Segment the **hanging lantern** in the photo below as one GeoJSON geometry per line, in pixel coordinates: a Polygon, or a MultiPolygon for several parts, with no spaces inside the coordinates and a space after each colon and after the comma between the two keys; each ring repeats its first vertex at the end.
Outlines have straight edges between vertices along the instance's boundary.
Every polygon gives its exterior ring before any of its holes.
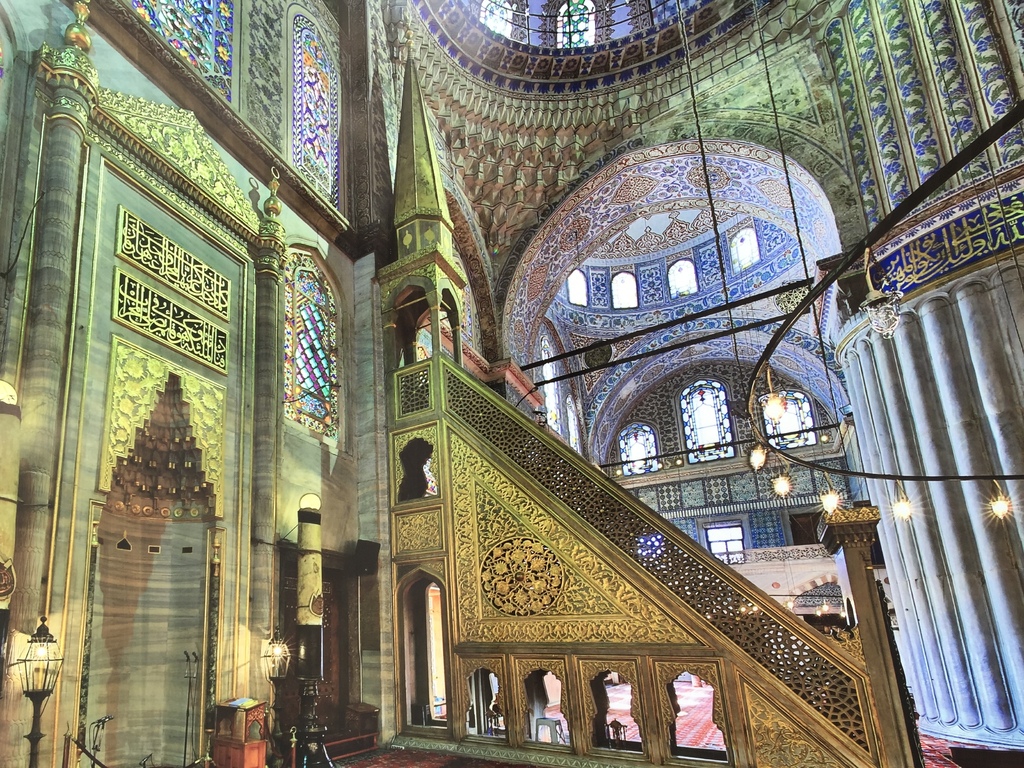
{"type": "Polygon", "coordinates": [[[767,459],[767,451],[765,447],[759,444],[753,447],[749,455],[749,461],[751,466],[755,472],[761,470],[765,464],[767,459]]]}
{"type": "Polygon", "coordinates": [[[770,392],[760,397],[759,401],[762,407],[764,417],[773,424],[777,425],[786,413],[786,401],[780,392],[770,392]]]}

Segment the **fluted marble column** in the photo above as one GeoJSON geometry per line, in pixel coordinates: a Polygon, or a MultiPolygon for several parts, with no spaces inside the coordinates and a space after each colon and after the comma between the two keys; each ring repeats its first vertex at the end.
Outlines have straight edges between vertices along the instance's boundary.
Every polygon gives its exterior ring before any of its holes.
{"type": "MultiPolygon", "coordinates": [[[[948,602],[952,598],[944,579],[945,567],[941,565],[941,555],[930,546],[930,525],[910,526],[886,513],[883,528],[896,541],[907,565],[916,616],[924,643],[924,663],[928,665],[929,679],[919,681],[914,693],[930,688],[936,702],[938,719],[946,724],[957,720],[957,704],[976,710],[970,688],[958,690],[956,703],[953,698],[953,686],[963,683],[966,669],[957,631],[948,612],[934,612],[931,604],[948,602]]],[[[888,371],[889,343],[883,340],[873,345],[872,340],[862,338],[857,347],[862,349],[861,366],[877,439],[882,447],[880,454],[881,471],[887,474],[911,473],[915,468],[916,445],[908,424],[902,418],[906,405],[898,381],[891,381],[891,376],[880,376],[881,371],[888,371]]],[[[917,500],[921,519],[927,521],[931,517],[920,501],[926,498],[926,489],[921,483],[908,483],[904,486],[911,498],[917,500]]]]}
{"type": "MultiPolygon", "coordinates": [[[[83,23],[88,15],[87,5],[75,4],[78,20],[67,27],[64,47],[57,49],[44,45],[39,56],[39,79],[48,100],[43,130],[34,252],[28,282],[27,314],[23,347],[25,353],[21,371],[22,419],[16,545],[13,559],[18,583],[11,602],[11,628],[28,634],[34,630],[45,607],[44,583],[49,571],[48,535],[53,523],[58,438],[62,431],[60,402],[65,380],[70,328],[69,318],[75,284],[78,243],[76,237],[82,177],[85,129],[97,97],[98,77],[86,53],[91,44],[83,23]]],[[[24,765],[28,713],[16,675],[3,675],[3,697],[0,701],[0,768],[24,765]]],[[[50,626],[59,637],[63,619],[51,616],[50,626]]],[[[47,734],[41,748],[45,751],[54,734],[47,734]]]]}
{"type": "MultiPolygon", "coordinates": [[[[1009,310],[1024,309],[1024,294],[1013,273],[1005,283],[994,265],[909,300],[894,341],[888,343],[861,330],[846,345],[842,356],[868,469],[888,473],[944,475],[1024,473],[1024,348],[1009,310]]],[[[917,693],[931,681],[919,676],[942,664],[935,688],[920,704],[924,731],[1003,745],[1024,745],[1024,578],[1019,515],[1024,508],[1021,483],[1003,483],[1015,505],[1012,517],[999,521],[987,506],[996,491],[994,482],[946,482],[906,483],[915,511],[911,521],[892,521],[879,527],[893,580],[906,579],[910,582],[896,593],[905,622],[916,622],[923,630],[900,638],[917,693]],[[942,686],[952,695],[952,711],[944,705],[942,686]]],[[[885,504],[893,484],[875,480],[869,484],[876,503],[885,504]]]]}
{"type": "MultiPolygon", "coordinates": [[[[882,535],[881,541],[900,626],[901,637],[909,638],[912,648],[924,648],[934,644],[933,640],[927,643],[921,622],[913,611],[918,602],[914,592],[920,578],[913,563],[915,552],[903,550],[892,519],[886,507],[881,520],[882,535]]],[[[870,354],[871,348],[857,344],[847,352],[845,363],[851,400],[855,411],[863,462],[866,469],[872,472],[882,472],[881,451],[875,421],[877,414],[869,405],[866,394],[861,355],[870,354]]],[[[927,655],[922,653],[903,653],[903,663],[908,672],[919,711],[933,718],[938,708],[934,686],[930,685],[931,673],[927,655]]],[[[867,483],[872,499],[880,503],[889,498],[889,491],[881,480],[870,479],[867,483]]]]}
{"type": "Polygon", "coordinates": [[[255,338],[252,501],[251,519],[250,632],[251,642],[250,687],[251,695],[260,697],[269,692],[269,684],[262,672],[261,654],[273,631],[273,611],[276,586],[274,579],[278,461],[280,450],[280,427],[282,416],[282,347],[283,310],[281,286],[283,257],[285,250],[283,227],[278,220],[282,205],[276,195],[279,184],[276,174],[270,184],[270,195],[264,204],[265,217],[261,227],[255,262],[255,338]]]}

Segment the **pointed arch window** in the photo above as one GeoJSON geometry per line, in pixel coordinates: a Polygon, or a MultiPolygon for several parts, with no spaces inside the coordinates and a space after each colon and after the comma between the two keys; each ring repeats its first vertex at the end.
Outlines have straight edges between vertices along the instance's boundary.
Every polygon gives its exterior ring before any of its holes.
{"type": "MultiPolygon", "coordinates": [[[[547,424],[557,433],[564,436],[564,429],[561,417],[561,394],[558,382],[544,384],[541,389],[544,394],[547,413],[547,424]]],[[[542,367],[542,376],[546,380],[556,377],[559,371],[554,362],[545,362],[542,367]]],[[[540,346],[542,359],[548,359],[554,355],[551,344],[547,336],[542,336],[540,346]]]]}
{"type": "Polygon", "coordinates": [[[132,5],[149,26],[162,37],[196,68],[200,71],[204,79],[221,93],[228,102],[232,100],[231,84],[233,61],[233,28],[234,6],[232,0],[132,0],[132,5]]]}
{"type": "Polygon", "coordinates": [[[757,263],[760,259],[760,254],[756,231],[751,225],[742,229],[734,235],[730,241],[730,253],[733,272],[739,272],[757,263]]]}
{"type": "Polygon", "coordinates": [[[696,271],[693,262],[687,259],[682,259],[672,264],[668,271],[668,281],[670,298],[677,298],[695,293],[698,289],[696,271]]]}
{"type": "Polygon", "coordinates": [[[684,436],[689,462],[694,463],[733,457],[735,453],[733,445],[723,445],[734,441],[728,407],[728,400],[724,386],[716,380],[698,380],[684,390],[679,397],[684,436]]]}
{"type": "Polygon", "coordinates": [[[658,470],[660,466],[654,457],[658,454],[657,438],[653,428],[646,424],[634,422],[621,431],[618,437],[620,458],[623,463],[622,468],[623,475],[636,475],[658,470]]]}
{"type": "Polygon", "coordinates": [[[569,276],[567,280],[567,291],[569,303],[579,306],[588,306],[588,288],[586,275],[580,270],[576,268],[569,276]]]}
{"type": "Polygon", "coordinates": [[[482,0],[480,11],[480,19],[485,26],[494,32],[507,38],[512,38],[514,10],[511,0],[482,0]]]}
{"type": "Polygon", "coordinates": [[[566,397],[566,423],[567,437],[570,447],[578,453],[581,453],[581,435],[579,422],[574,397],[569,393],[566,397]]]}
{"type": "Polygon", "coordinates": [[[765,418],[765,434],[771,444],[777,448],[794,448],[815,445],[817,440],[814,425],[813,410],[810,399],[805,393],[798,391],[781,391],[781,395],[785,404],[785,411],[777,423],[765,418]]]}
{"type": "Polygon", "coordinates": [[[325,49],[320,32],[313,22],[303,15],[296,15],[293,22],[292,39],[293,99],[292,130],[292,162],[319,192],[333,202],[337,203],[339,194],[338,163],[339,150],[338,133],[338,78],[336,66],[325,49]]]}
{"type": "Polygon", "coordinates": [[[285,270],[285,413],[287,417],[330,437],[337,437],[338,389],[336,326],[337,313],[333,292],[323,273],[310,255],[292,252],[286,259],[285,270]]]}
{"type": "Polygon", "coordinates": [[[556,34],[557,46],[561,48],[571,48],[594,45],[596,41],[596,22],[595,7],[592,0],[569,0],[560,6],[556,16],[556,34]]]}
{"type": "Polygon", "coordinates": [[[611,282],[611,300],[613,308],[618,309],[636,308],[638,305],[638,296],[636,279],[633,273],[624,271],[614,275],[611,282]]]}

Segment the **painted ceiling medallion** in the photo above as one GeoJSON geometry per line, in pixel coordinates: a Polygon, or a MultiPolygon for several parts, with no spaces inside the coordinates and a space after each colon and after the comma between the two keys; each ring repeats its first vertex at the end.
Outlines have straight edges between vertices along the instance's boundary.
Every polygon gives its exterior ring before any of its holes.
{"type": "Polygon", "coordinates": [[[564,583],[563,569],[555,553],[541,542],[530,538],[512,538],[497,544],[484,556],[481,568],[481,578],[483,593],[498,611],[513,616],[529,616],[545,613],[553,607],[562,591],[564,583]]]}
{"type": "Polygon", "coordinates": [[[649,195],[659,184],[658,180],[646,175],[638,174],[626,177],[616,191],[610,203],[620,205],[635,202],[649,195]]]}
{"type": "MultiPolygon", "coordinates": [[[[706,169],[707,173],[707,177],[710,181],[710,186],[712,190],[720,190],[728,187],[732,180],[732,178],[726,169],[721,165],[708,163],[706,169]]],[[[696,189],[706,188],[704,168],[699,164],[686,172],[685,176],[687,181],[696,189]]]]}

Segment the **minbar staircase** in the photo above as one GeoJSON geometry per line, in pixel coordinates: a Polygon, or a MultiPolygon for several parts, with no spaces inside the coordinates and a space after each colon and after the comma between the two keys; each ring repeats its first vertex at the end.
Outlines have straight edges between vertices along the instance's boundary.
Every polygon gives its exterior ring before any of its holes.
{"type": "MultiPolygon", "coordinates": [[[[586,710],[589,691],[584,672],[601,667],[601,657],[634,659],[635,683],[647,680],[654,691],[641,693],[645,756],[650,763],[681,763],[658,741],[673,714],[663,697],[666,678],[658,670],[713,665],[717,676],[715,694],[723,698],[715,720],[725,734],[730,764],[741,766],[893,766],[880,739],[871,686],[862,659],[814,631],[533,422],[448,359],[441,357],[395,371],[391,395],[391,458],[396,489],[402,473],[399,451],[415,436],[434,445],[432,465],[438,477],[439,496],[393,504],[393,546],[397,579],[421,562],[441,562],[454,594],[448,599],[453,679],[473,665],[459,657],[486,658],[492,666],[501,663],[512,681],[504,695],[515,697],[516,676],[526,667],[516,654],[567,658],[567,696],[586,710]],[[581,581],[598,582],[591,571],[607,569],[647,604],[650,631],[637,631],[634,636],[571,635],[572,616],[536,614],[495,618],[496,612],[487,603],[481,572],[490,545],[486,539],[497,507],[508,508],[504,530],[530,531],[565,569],[567,581],[575,568],[581,581]],[[440,516],[436,547],[409,544],[406,522],[430,513],[440,516]],[[669,632],[657,629],[660,616],[667,616],[679,629],[669,632]]],[[[608,755],[586,742],[585,725],[572,746],[577,755],[608,755]]],[[[448,736],[458,742],[464,735],[455,716],[448,736]]],[[[458,712],[458,684],[450,685],[451,711],[458,712]]],[[[529,748],[510,726],[509,746],[529,748]]],[[[500,754],[515,758],[513,749],[500,754]]]]}

